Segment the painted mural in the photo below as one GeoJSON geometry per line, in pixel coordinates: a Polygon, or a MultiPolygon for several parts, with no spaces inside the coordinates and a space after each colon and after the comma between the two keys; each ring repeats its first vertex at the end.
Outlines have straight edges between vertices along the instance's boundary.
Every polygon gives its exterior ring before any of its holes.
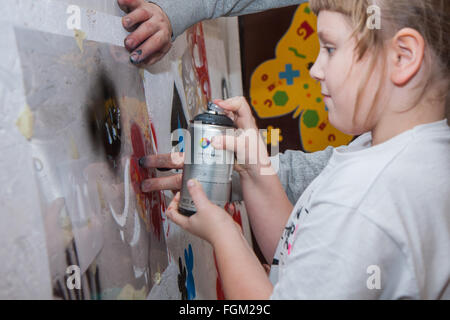
{"type": "MultiPolygon", "coordinates": [[[[23,0],[7,6],[6,13],[16,21],[2,20],[0,78],[0,97],[3,116],[0,120],[2,184],[1,238],[4,245],[0,252],[0,258],[7,261],[0,266],[0,297],[48,298],[71,300],[147,299],[180,299],[193,300],[222,298],[223,294],[211,245],[183,231],[165,217],[165,210],[173,195],[171,191],[143,193],[140,186],[144,180],[177,173],[139,167],[139,158],[184,147],[182,129],[186,129],[191,119],[201,111],[211,96],[211,89],[223,93],[224,83],[211,83],[206,55],[209,49],[202,25],[196,25],[177,40],[171,53],[155,68],[138,69],[129,62],[129,54],[121,44],[125,35],[119,18],[79,7],[81,28],[68,30],[66,20],[72,13],[63,2],[23,0]],[[173,145],[171,139],[171,132],[179,133],[173,145]],[[16,272],[29,265],[30,272],[16,272]],[[4,68],[4,63],[11,65],[11,70],[4,68]]],[[[250,230],[243,202],[227,204],[228,211],[239,220],[246,238],[251,242],[250,230]]]]}

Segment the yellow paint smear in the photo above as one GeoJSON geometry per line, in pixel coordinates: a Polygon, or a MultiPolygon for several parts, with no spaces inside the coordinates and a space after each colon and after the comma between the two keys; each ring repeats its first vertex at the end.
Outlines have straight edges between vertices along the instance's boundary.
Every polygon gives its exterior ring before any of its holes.
{"type": "Polygon", "coordinates": [[[33,136],[34,122],[34,117],[32,112],[28,105],[27,104],[25,108],[22,112],[16,122],[16,124],[19,130],[22,134],[27,140],[31,140],[32,136],[33,136]]]}
{"type": "Polygon", "coordinates": [[[122,289],[122,290],[119,295],[118,294],[117,300],[145,300],[146,298],[146,290],[145,286],[140,290],[136,290],[132,285],[128,284],[122,289]]]}
{"type": "Polygon", "coordinates": [[[86,38],[86,34],[82,30],[76,29],[74,29],[75,37],[77,44],[80,49],[82,53],[84,53],[83,44],[84,39],[86,38]]]}
{"type": "Polygon", "coordinates": [[[73,137],[71,135],[70,140],[70,150],[72,159],[77,160],[80,158],[79,152],[75,141],[73,137]]]}
{"type": "Polygon", "coordinates": [[[139,71],[139,73],[143,81],[145,82],[145,72],[143,71],[146,71],[142,68],[140,68],[139,71]]]}

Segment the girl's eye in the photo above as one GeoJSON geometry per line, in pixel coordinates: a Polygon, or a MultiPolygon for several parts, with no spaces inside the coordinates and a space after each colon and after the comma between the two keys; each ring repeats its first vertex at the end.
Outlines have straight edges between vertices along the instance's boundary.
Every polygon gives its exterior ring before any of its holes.
{"type": "Polygon", "coordinates": [[[329,47],[325,47],[325,48],[329,55],[333,55],[336,49],[337,48],[329,47]]]}

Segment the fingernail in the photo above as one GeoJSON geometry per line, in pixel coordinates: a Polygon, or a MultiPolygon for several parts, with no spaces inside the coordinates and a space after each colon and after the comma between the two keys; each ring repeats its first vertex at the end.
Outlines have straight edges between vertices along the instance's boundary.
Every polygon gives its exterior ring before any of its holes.
{"type": "Polygon", "coordinates": [[[141,157],[143,158],[140,158],[138,162],[140,167],[144,168],[145,164],[145,157],[141,157]]]}
{"type": "Polygon", "coordinates": [[[138,64],[140,62],[139,57],[142,53],[142,50],[138,50],[134,52],[133,52],[130,57],[130,59],[131,63],[136,64],[138,64]]]}
{"type": "Polygon", "coordinates": [[[187,182],[187,186],[190,187],[194,187],[195,185],[195,181],[192,179],[191,179],[187,182]]]}
{"type": "Polygon", "coordinates": [[[125,42],[125,44],[127,47],[132,48],[134,47],[134,43],[133,39],[127,39],[125,42]]]}
{"type": "Polygon", "coordinates": [[[142,184],[141,182],[141,191],[145,193],[148,192],[149,192],[149,187],[148,189],[147,183],[143,182],[142,184]]]}
{"type": "Polygon", "coordinates": [[[125,23],[125,24],[127,27],[130,26],[131,22],[131,19],[130,18],[126,18],[124,19],[125,23]]]}

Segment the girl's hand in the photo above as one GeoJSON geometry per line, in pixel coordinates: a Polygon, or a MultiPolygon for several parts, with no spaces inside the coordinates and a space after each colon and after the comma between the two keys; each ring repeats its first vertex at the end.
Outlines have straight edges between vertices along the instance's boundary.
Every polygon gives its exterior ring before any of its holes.
{"type": "Polygon", "coordinates": [[[226,100],[213,100],[216,104],[226,111],[227,115],[233,120],[238,129],[235,136],[229,136],[215,137],[212,142],[213,147],[220,150],[223,149],[235,152],[237,160],[235,166],[235,170],[239,172],[242,178],[245,178],[246,176],[257,177],[261,175],[276,175],[275,171],[272,169],[270,159],[267,151],[267,147],[259,133],[257,126],[249,105],[244,97],[237,97],[226,100]]]}
{"type": "Polygon", "coordinates": [[[195,180],[189,180],[187,184],[189,192],[194,202],[198,212],[189,218],[179,213],[178,209],[180,198],[180,193],[178,192],[166,211],[166,214],[169,219],[187,231],[207,241],[213,245],[222,239],[226,239],[227,230],[231,230],[228,228],[238,228],[240,231],[240,226],[235,223],[230,215],[226,211],[212,203],[206,196],[200,183],[195,180]]]}

